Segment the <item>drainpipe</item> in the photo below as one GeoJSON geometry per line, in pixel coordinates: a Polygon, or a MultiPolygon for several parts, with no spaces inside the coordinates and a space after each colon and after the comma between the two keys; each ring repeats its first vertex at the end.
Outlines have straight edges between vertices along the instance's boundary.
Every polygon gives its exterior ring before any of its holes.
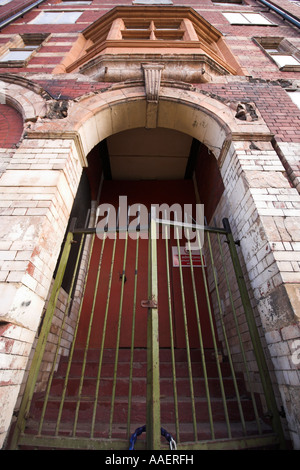
{"type": "Polygon", "coordinates": [[[291,16],[269,2],[265,0],[258,0],[259,2],[267,7],[273,11],[278,14],[284,19],[288,21],[298,28],[300,28],[300,21],[291,16]]]}
{"type": "Polygon", "coordinates": [[[25,14],[30,11],[34,8],[38,6],[43,2],[46,0],[38,0],[12,16],[0,23],[0,30],[4,27],[8,25],[15,20],[21,17],[25,14]]]}

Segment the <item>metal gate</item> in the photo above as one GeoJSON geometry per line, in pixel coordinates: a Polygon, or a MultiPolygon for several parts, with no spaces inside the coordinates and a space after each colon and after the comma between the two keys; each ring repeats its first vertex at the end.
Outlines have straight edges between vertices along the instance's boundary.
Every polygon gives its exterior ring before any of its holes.
{"type": "Polygon", "coordinates": [[[189,225],[195,232],[198,245],[196,257],[188,242],[183,265],[182,251],[178,236],[172,252],[167,231],[171,224],[175,233],[183,224],[157,219],[153,213],[147,229],[149,236],[143,240],[141,227],[137,227],[132,273],[133,281],[131,323],[125,320],[123,308],[130,234],[127,226],[123,232],[123,268],[120,277],[115,347],[111,349],[111,370],[109,395],[103,408],[103,390],[108,379],[105,372],[107,349],[105,345],[110,313],[111,285],[114,273],[115,253],[120,237],[120,228],[111,244],[111,257],[102,327],[99,333],[99,346],[93,372],[93,395],[88,412],[85,391],[86,372],[91,365],[89,342],[93,327],[97,292],[102,281],[102,262],[109,232],[103,234],[85,346],[82,350],[78,386],[72,400],[71,408],[68,387],[77,352],[76,345],[94,243],[97,236],[96,229],[71,229],[67,235],[33,358],[11,442],[10,448],[93,449],[129,449],[129,440],[137,426],[146,425],[145,437],[137,439],[135,449],[168,449],[161,432],[167,424],[179,450],[196,449],[233,449],[256,448],[273,445],[284,449],[285,445],[280,418],[264,354],[232,233],[227,219],[223,220],[223,228],[189,225]],[[78,252],[65,310],[57,336],[55,350],[47,384],[42,393],[36,394],[36,388],[59,294],[74,239],[79,233],[78,252]],[[51,422],[47,412],[53,405],[52,389],[57,373],[56,369],[65,327],[72,304],[72,299],[84,248],[88,244],[89,254],[78,316],[74,329],[74,338],[65,361],[65,368],[62,375],[63,385],[55,402],[55,422],[51,422]],[[138,298],[139,270],[139,251],[142,243],[148,243],[148,296],[144,299],[138,298]],[[207,350],[204,344],[196,271],[201,272],[210,331],[212,347],[207,350]],[[160,342],[160,289],[165,289],[169,322],[170,346],[162,349],[160,342]],[[146,313],[147,340],[144,348],[135,347],[135,329],[137,308],[142,308],[146,313]],[[179,279],[180,321],[174,317],[174,297],[172,293],[172,255],[177,254],[176,272],[179,279]],[[185,277],[188,273],[194,306],[192,330],[196,331],[198,346],[190,343],[191,330],[189,306],[187,302],[185,277]],[[134,374],[146,366],[145,385],[138,399],[134,397],[134,386],[139,382],[134,374]],[[253,374],[260,376],[261,394],[265,401],[265,410],[261,411],[253,385],[253,374]],[[126,386],[126,402],[118,412],[118,383],[120,375],[126,386]],[[121,345],[121,333],[125,328],[130,330],[130,347],[124,349],[121,345]],[[184,348],[176,347],[175,322],[183,332],[184,348]],[[249,430],[244,404],[245,392],[253,413],[249,430]],[[37,396],[43,396],[38,418],[32,419],[32,411],[37,396]],[[240,318],[245,319],[252,346],[245,349],[245,325],[242,332],[240,318]],[[115,416],[119,413],[124,420],[122,437],[115,429],[115,416]],[[212,363],[215,371],[213,383],[217,384],[218,400],[211,388],[212,380],[208,373],[212,363]],[[166,235],[158,253],[157,230],[166,235]],[[66,415],[71,416],[72,426],[66,431],[63,423],[66,415]],[[224,367],[228,372],[232,389],[228,395],[224,367]],[[164,379],[163,364],[168,354],[167,375],[164,379]],[[181,400],[180,388],[183,383],[189,383],[181,400]],[[231,423],[233,401],[238,414],[231,423]],[[158,270],[158,259],[164,258],[164,274],[160,264],[158,270]],[[179,365],[178,358],[184,350],[184,361],[179,365]],[[247,390],[240,391],[241,376],[247,390]],[[87,418],[82,429],[81,417],[84,413],[87,418]],[[122,374],[126,354],[126,378],[122,374]],[[163,274],[164,278],[163,286],[159,287],[159,279],[163,274]],[[226,433],[219,433],[220,421],[226,433]],[[204,412],[206,423],[200,417],[204,412]],[[189,414],[189,423],[184,422],[189,414]],[[201,379],[197,376],[201,368],[201,379]],[[185,426],[189,430],[185,437],[185,426]],[[204,233],[204,243],[200,238],[204,233]]]}

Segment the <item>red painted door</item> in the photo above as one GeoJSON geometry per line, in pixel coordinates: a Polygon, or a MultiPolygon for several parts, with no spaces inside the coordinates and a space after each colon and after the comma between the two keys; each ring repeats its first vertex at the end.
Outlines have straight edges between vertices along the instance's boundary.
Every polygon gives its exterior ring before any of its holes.
{"type": "MultiPolygon", "coordinates": [[[[101,346],[103,328],[106,323],[105,347],[115,348],[119,321],[123,265],[125,253],[125,240],[106,239],[103,249],[103,241],[96,237],[91,262],[85,298],[83,303],[82,316],[78,336],[78,344],[84,346],[90,328],[89,346],[95,348],[101,346]],[[97,274],[102,250],[103,250],[98,288],[94,298],[97,274]],[[95,304],[92,322],[89,321],[94,302],[95,304]]],[[[137,282],[135,312],[134,343],[135,347],[146,347],[147,341],[147,309],[141,306],[141,301],[148,299],[148,239],[140,239],[137,258],[136,242],[129,237],[127,246],[125,271],[126,281],[124,285],[121,313],[120,347],[130,347],[133,327],[134,288],[136,276],[136,263],[137,259],[137,282]]],[[[119,204],[119,196],[127,196],[127,206],[137,203],[144,204],[150,212],[151,205],[156,204],[160,205],[164,203],[170,206],[174,204],[195,204],[194,188],[192,181],[188,180],[180,181],[104,181],[100,203],[108,203],[117,208],[119,204]]],[[[158,291],[159,335],[160,347],[170,347],[170,329],[166,263],[166,244],[164,239],[160,236],[157,241],[158,259],[158,291]]],[[[168,250],[170,262],[170,270],[172,305],[172,320],[174,329],[175,347],[186,347],[186,337],[184,327],[183,307],[179,268],[173,267],[172,258],[172,247],[177,246],[177,241],[172,236],[168,242],[168,250]]],[[[191,279],[191,273],[189,267],[183,267],[184,287],[184,297],[188,322],[188,333],[191,347],[199,347],[198,325],[196,316],[195,301],[191,279]]],[[[201,268],[194,269],[202,331],[205,347],[212,346],[201,268]]],[[[185,240],[181,240],[180,244],[185,246],[185,240]]]]}

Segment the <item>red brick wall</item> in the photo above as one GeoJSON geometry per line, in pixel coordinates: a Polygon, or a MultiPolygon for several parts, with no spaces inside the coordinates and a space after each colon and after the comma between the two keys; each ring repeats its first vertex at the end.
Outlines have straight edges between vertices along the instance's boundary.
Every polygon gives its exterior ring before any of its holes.
{"type": "MultiPolygon", "coordinates": [[[[251,79],[247,82],[239,82],[238,77],[236,82],[226,84],[198,84],[194,86],[201,92],[207,93],[214,98],[219,99],[224,102],[234,101],[249,102],[254,102],[270,130],[275,136],[277,141],[292,142],[300,142],[300,112],[298,108],[291,100],[285,89],[281,86],[279,81],[272,82],[267,80],[251,79]]],[[[67,79],[55,80],[49,77],[49,81],[48,79],[36,81],[55,98],[68,99],[73,99],[85,93],[102,90],[109,88],[111,84],[107,83],[87,82],[80,80],[67,79]]]]}
{"type": "Polygon", "coordinates": [[[277,141],[294,142],[300,142],[300,112],[298,108],[292,101],[287,93],[281,86],[279,82],[270,82],[263,80],[250,79],[249,82],[244,83],[238,82],[225,85],[208,84],[198,87],[203,91],[213,93],[226,101],[231,101],[254,102],[270,130],[275,136],[277,141]]]}
{"type": "MultiPolygon", "coordinates": [[[[190,6],[220,31],[243,68],[244,72],[250,77],[248,82],[237,81],[226,84],[196,85],[199,91],[208,92],[218,96],[222,99],[238,101],[251,101],[255,103],[270,129],[275,134],[278,141],[300,141],[299,117],[299,110],[292,102],[287,94],[280,85],[280,81],[299,79],[299,72],[282,72],[253,40],[254,36],[276,36],[287,38],[296,46],[300,46],[299,30],[285,21],[277,14],[270,11],[255,0],[248,0],[246,5],[233,4],[229,5],[216,4],[209,0],[203,0],[196,5],[192,4],[186,0],[173,0],[173,5],[190,6]],[[253,26],[231,25],[221,12],[228,11],[235,11],[261,12],[277,26],[253,26]]],[[[0,46],[6,42],[11,34],[30,32],[47,32],[52,33],[50,37],[24,68],[0,68],[0,72],[20,73],[24,72],[34,74],[43,73],[43,79],[38,81],[54,98],[73,99],[91,91],[98,91],[108,88],[111,84],[69,79],[68,74],[64,77],[51,75],[53,70],[70,50],[81,32],[94,21],[109,11],[114,6],[110,0],[93,0],[92,4],[88,6],[82,5],[66,7],[63,3],[57,0],[49,0],[33,10],[1,31],[0,40],[0,46]],[[34,25],[30,23],[41,11],[50,8],[61,10],[74,9],[83,11],[76,24],[50,25],[34,25]],[[45,73],[49,73],[49,81],[45,77],[45,73]]],[[[131,0],[125,0],[117,5],[132,5],[131,0]]],[[[19,0],[12,0],[9,5],[15,5],[19,0]]]]}
{"type": "Polygon", "coordinates": [[[0,147],[5,148],[11,148],[15,146],[19,141],[21,137],[23,130],[23,120],[21,115],[14,109],[9,106],[4,104],[0,104],[0,147]]]}
{"type": "MultiPolygon", "coordinates": [[[[299,72],[282,72],[278,68],[253,40],[254,36],[275,36],[293,40],[295,46],[300,48],[299,30],[285,21],[277,14],[270,11],[255,0],[248,0],[246,5],[238,4],[214,4],[211,0],[203,0],[194,4],[186,0],[173,0],[173,5],[190,6],[194,9],[222,33],[235,56],[248,75],[272,80],[281,79],[298,79],[299,72]],[[275,26],[259,26],[231,25],[223,15],[223,11],[262,12],[269,20],[273,22],[275,26]]],[[[49,0],[26,14],[1,31],[5,36],[0,35],[0,46],[7,41],[6,35],[29,33],[51,33],[52,36],[24,68],[10,68],[9,72],[16,73],[22,72],[39,73],[51,72],[63,59],[63,55],[68,53],[80,33],[94,21],[101,17],[115,6],[120,5],[132,5],[132,0],[127,0],[120,2],[113,2],[106,0],[93,0],[91,5],[66,6],[63,2],[56,0],[49,0]],[[79,10],[83,12],[75,24],[37,25],[29,23],[43,10],[51,10],[51,8],[57,10],[79,10]]],[[[5,8],[22,0],[14,0],[0,9],[5,8]]],[[[4,72],[8,69],[0,68],[0,72],[4,72]]]]}

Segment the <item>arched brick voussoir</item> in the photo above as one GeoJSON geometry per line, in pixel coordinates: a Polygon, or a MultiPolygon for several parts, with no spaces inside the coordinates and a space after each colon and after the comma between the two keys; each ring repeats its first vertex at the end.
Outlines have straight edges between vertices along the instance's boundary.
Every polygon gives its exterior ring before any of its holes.
{"type": "Polygon", "coordinates": [[[9,105],[13,107],[22,115],[24,123],[31,122],[36,122],[38,118],[44,118],[47,114],[47,104],[45,100],[42,96],[35,92],[26,88],[16,84],[6,83],[1,80],[0,94],[0,98],[1,102],[9,105]]]}
{"type": "MultiPolygon", "coordinates": [[[[69,103],[68,114],[65,119],[42,119],[31,126],[31,132],[50,137],[66,138],[72,133],[78,135],[85,158],[92,148],[105,138],[109,136],[125,130],[147,126],[147,114],[149,110],[144,86],[124,86],[101,93],[95,93],[83,96],[69,103]]],[[[213,97],[195,90],[188,90],[177,87],[161,86],[156,110],[157,116],[156,127],[164,127],[180,131],[192,136],[202,142],[209,147],[218,159],[225,142],[231,141],[236,135],[239,140],[252,140],[249,136],[264,136],[268,139],[271,133],[258,112],[256,120],[252,122],[238,119],[236,107],[231,103],[225,103],[213,97]]]]}

